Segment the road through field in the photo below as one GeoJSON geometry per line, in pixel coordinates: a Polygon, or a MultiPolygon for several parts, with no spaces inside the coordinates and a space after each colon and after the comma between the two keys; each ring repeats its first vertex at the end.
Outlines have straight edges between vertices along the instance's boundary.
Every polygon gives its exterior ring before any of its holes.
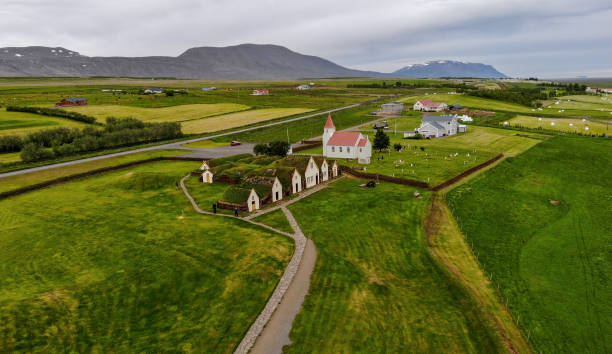
{"type": "Polygon", "coordinates": [[[68,166],[78,164],[84,162],[93,161],[107,158],[160,149],[185,149],[180,145],[184,144],[235,134],[287,123],[327,114],[356,107],[371,102],[371,101],[359,103],[310,114],[290,119],[265,124],[247,128],[234,130],[229,132],[217,134],[165,144],[143,148],[103,155],[82,159],[47,165],[43,166],[4,173],[0,174],[0,178],[23,174],[25,173],[41,171],[58,167],[68,166]]]}

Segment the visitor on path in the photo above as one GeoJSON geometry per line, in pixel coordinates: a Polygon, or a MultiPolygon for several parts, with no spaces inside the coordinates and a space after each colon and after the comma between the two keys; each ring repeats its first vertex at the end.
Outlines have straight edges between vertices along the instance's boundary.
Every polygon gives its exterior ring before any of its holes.
{"type": "Polygon", "coordinates": [[[216,214],[217,212],[217,207],[216,203],[213,203],[212,205],[213,213],[216,214]]]}
{"type": "Polygon", "coordinates": [[[236,217],[238,217],[239,213],[238,214],[238,210],[235,206],[234,211],[235,218],[236,217]]]}

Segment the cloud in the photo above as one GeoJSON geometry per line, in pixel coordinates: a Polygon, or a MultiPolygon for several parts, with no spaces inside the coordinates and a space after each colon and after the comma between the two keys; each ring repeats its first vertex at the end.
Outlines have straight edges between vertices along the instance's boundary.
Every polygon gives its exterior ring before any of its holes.
{"type": "Polygon", "coordinates": [[[6,46],[23,46],[32,45],[61,46],[89,55],[110,56],[176,55],[193,46],[223,46],[244,43],[269,43],[282,45],[302,53],[321,56],[349,67],[382,71],[393,71],[407,64],[435,59],[450,59],[484,62],[496,66],[500,71],[515,76],[538,75],[543,77],[608,72],[612,69],[612,34],[607,30],[612,13],[612,2],[596,0],[577,2],[566,0],[517,1],[457,0],[400,1],[388,0],[338,0],[334,1],[312,0],[306,2],[269,0],[249,1],[228,0],[122,1],[116,0],[94,1],[58,0],[51,2],[39,0],[4,0],[0,12],[0,43],[6,46]]]}

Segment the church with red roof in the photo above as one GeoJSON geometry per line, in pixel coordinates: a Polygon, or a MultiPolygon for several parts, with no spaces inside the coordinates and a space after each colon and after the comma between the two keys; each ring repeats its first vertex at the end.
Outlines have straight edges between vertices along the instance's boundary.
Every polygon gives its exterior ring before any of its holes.
{"type": "Polygon", "coordinates": [[[324,129],[323,138],[323,156],[331,158],[335,158],[358,159],[359,163],[368,164],[370,163],[372,152],[372,145],[368,138],[359,132],[345,132],[343,131],[337,132],[330,113],[329,113],[324,129]]]}

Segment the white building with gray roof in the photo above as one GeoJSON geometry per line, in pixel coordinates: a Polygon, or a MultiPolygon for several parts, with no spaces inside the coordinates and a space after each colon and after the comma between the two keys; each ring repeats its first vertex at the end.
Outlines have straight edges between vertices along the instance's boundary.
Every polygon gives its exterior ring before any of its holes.
{"type": "Polygon", "coordinates": [[[420,127],[417,129],[418,133],[427,138],[434,138],[454,135],[460,132],[467,132],[467,126],[457,123],[457,115],[431,115],[423,117],[420,127]]]}

